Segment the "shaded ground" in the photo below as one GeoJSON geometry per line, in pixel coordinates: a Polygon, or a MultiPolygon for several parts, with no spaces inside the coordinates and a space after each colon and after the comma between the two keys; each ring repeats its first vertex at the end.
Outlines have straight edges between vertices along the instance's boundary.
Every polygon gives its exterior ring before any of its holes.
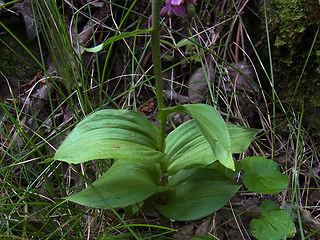
{"type": "MultiPolygon", "coordinates": [[[[35,19],[30,1],[23,1],[1,9],[0,18],[4,25],[13,31],[15,39],[2,27],[0,31],[1,41],[1,84],[0,97],[2,102],[1,123],[4,132],[10,133],[1,136],[3,166],[11,166],[13,159],[17,159],[28,167],[37,169],[37,164],[33,159],[42,155],[52,157],[54,150],[61,142],[65,136],[56,134],[72,125],[85,114],[97,108],[120,108],[137,109],[155,124],[157,111],[151,78],[152,74],[151,54],[148,35],[117,42],[97,55],[79,50],[78,45],[92,47],[113,36],[119,24],[123,24],[121,31],[125,32],[146,28],[151,9],[149,1],[141,1],[134,5],[133,11],[124,22],[123,17],[133,1],[117,1],[113,4],[98,1],[85,8],[85,1],[74,1],[72,6],[67,1],[58,6],[65,24],[60,26],[61,22],[50,22],[50,14],[40,14],[35,19]],[[38,148],[34,155],[28,155],[28,151],[34,150],[11,118],[19,118],[20,126],[38,148]],[[17,43],[17,39],[21,40],[34,55],[42,67],[17,43]],[[66,35],[56,38],[63,30],[71,38],[66,40],[66,35]],[[38,23],[40,34],[36,35],[34,21],[38,23]],[[26,159],[19,156],[26,154],[26,159]],[[44,28],[40,23],[48,25],[44,28]],[[135,60],[130,52],[134,52],[135,60]],[[9,148],[14,144],[15,148],[9,148]]],[[[180,231],[172,237],[179,239],[187,239],[194,235],[201,235],[207,232],[220,239],[255,239],[250,235],[249,224],[251,219],[258,216],[258,208],[265,199],[272,199],[285,208],[292,209],[301,215],[303,232],[306,236],[320,228],[319,219],[319,143],[314,136],[299,125],[300,115],[291,109],[286,102],[277,102],[273,109],[271,98],[263,90],[265,83],[259,83],[264,77],[257,78],[254,57],[247,41],[241,24],[236,16],[234,6],[228,1],[221,0],[209,2],[199,1],[196,10],[198,14],[187,19],[174,17],[164,19],[162,33],[163,69],[168,69],[163,75],[165,88],[166,106],[172,106],[177,104],[201,102],[209,104],[215,103],[224,117],[234,123],[262,129],[264,133],[260,137],[244,154],[235,158],[240,159],[248,155],[262,155],[273,159],[280,164],[283,173],[292,179],[288,190],[274,196],[269,195],[265,196],[249,193],[244,188],[222,209],[209,218],[188,222],[173,222],[169,225],[180,231]],[[181,42],[184,36],[192,36],[199,45],[181,42]],[[204,69],[210,82],[210,92],[205,78],[204,69]],[[231,66],[240,70],[246,77],[235,71],[231,66]],[[227,65],[221,58],[231,64],[227,65]],[[277,126],[275,131],[272,126],[277,126]],[[291,189],[296,187],[297,191],[291,189]]],[[[250,27],[250,23],[258,21],[254,14],[257,10],[256,1],[237,1],[244,22],[250,27]]],[[[159,225],[159,215],[141,211],[127,222],[159,225]]],[[[67,174],[70,170],[71,182],[69,188],[81,187],[81,178],[64,165],[61,174],[67,174]]],[[[189,119],[180,113],[172,118],[172,124],[167,124],[169,130],[189,119]]],[[[90,236],[90,211],[83,222],[84,236],[90,236]]],[[[23,171],[17,167],[7,172],[20,178],[23,171]]],[[[33,225],[38,225],[42,216],[28,219],[33,225]]],[[[64,191],[55,190],[56,198],[66,196],[64,191]]],[[[50,176],[49,180],[60,186],[54,175],[50,176]]],[[[22,179],[19,186],[28,187],[27,180],[22,179]]],[[[106,219],[102,225],[112,225],[112,219],[106,219]]],[[[39,184],[40,194],[49,195],[39,184]]],[[[57,218],[57,224],[64,224],[66,220],[57,218]]],[[[2,199],[10,194],[10,190],[2,193],[2,199]]],[[[318,239],[319,235],[315,234],[307,239],[318,239]]],[[[302,238],[298,230],[295,240],[302,238]]],[[[92,178],[96,175],[90,171],[88,175],[92,178]]],[[[265,41],[265,35],[258,41],[265,41]]],[[[29,212],[37,212],[36,207],[29,212]]],[[[126,219],[131,217],[123,213],[126,219]]],[[[99,232],[104,230],[91,228],[99,232]]]]}

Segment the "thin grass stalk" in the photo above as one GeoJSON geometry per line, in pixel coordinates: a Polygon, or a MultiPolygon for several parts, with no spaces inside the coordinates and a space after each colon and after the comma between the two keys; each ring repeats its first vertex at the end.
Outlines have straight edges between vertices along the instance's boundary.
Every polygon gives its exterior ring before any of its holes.
{"type": "MultiPolygon", "coordinates": [[[[137,110],[136,97],[134,85],[135,85],[135,63],[134,54],[136,50],[136,36],[135,36],[133,41],[133,45],[131,63],[131,74],[132,72],[131,79],[131,89],[130,93],[131,93],[133,98],[133,104],[132,102],[133,108],[136,112],[137,110]]],[[[130,94],[129,95],[128,103],[130,103],[130,94]]],[[[139,28],[139,23],[138,26],[139,28]]]]}
{"type": "MultiPolygon", "coordinates": [[[[303,147],[299,147],[301,140],[304,136],[300,136],[304,111],[304,107],[302,104],[302,108],[299,121],[297,137],[296,138],[295,151],[294,168],[293,185],[294,183],[293,190],[293,197],[291,201],[291,208],[293,207],[295,199],[296,199],[298,206],[299,204],[299,198],[297,189],[298,189],[299,178],[301,166],[301,159],[303,155],[303,147]],[[301,150],[300,151],[300,152],[297,151],[301,150]]],[[[299,225],[301,239],[305,239],[304,234],[304,232],[302,224],[302,219],[300,215],[300,211],[297,207],[298,223],[298,227],[299,225]]]]}
{"type": "MultiPolygon", "coordinates": [[[[70,94],[73,87],[76,87],[79,92],[79,87],[77,83],[78,75],[80,80],[82,79],[78,66],[75,63],[75,70],[71,64],[77,62],[77,58],[74,53],[72,47],[69,37],[68,33],[65,26],[64,21],[57,7],[55,2],[51,1],[35,1],[34,3],[36,7],[36,12],[39,12],[34,17],[38,19],[39,25],[38,29],[42,29],[42,34],[46,43],[45,43],[50,53],[53,63],[56,68],[57,74],[60,78],[59,82],[63,83],[67,88],[68,94],[70,94]]],[[[45,71],[46,78],[50,78],[51,83],[58,91],[62,98],[67,98],[59,85],[58,81],[56,81],[45,71]]],[[[69,105],[73,111],[75,115],[79,118],[78,111],[74,109],[77,105],[74,101],[71,97],[69,105]]],[[[86,96],[82,97],[81,95],[80,104],[83,105],[89,105],[88,100],[86,96]]]]}
{"type": "MultiPolygon", "coordinates": [[[[35,26],[36,30],[36,36],[38,44],[39,50],[42,66],[45,66],[44,53],[42,49],[42,44],[40,38],[40,29],[39,31],[40,26],[39,26],[37,21],[34,21],[35,26]]],[[[52,114],[55,112],[54,109],[51,93],[52,92],[48,91],[48,95],[50,107],[52,114]]],[[[36,8],[36,7],[32,1],[31,2],[31,6],[33,15],[35,16],[37,15],[36,8]]],[[[50,80],[49,76],[45,76],[46,81],[47,89],[49,89],[49,78],[50,80]]],[[[55,118],[51,118],[53,119],[53,124],[54,128],[57,128],[56,121],[56,119],[55,118]]],[[[41,67],[44,68],[46,67],[41,67]]]]}
{"type": "MultiPolygon", "coordinates": [[[[112,42],[109,47],[106,58],[105,60],[103,69],[100,82],[103,83],[103,81],[105,77],[107,70],[107,68],[110,56],[111,56],[111,52],[114,44],[114,42],[112,42]]],[[[125,22],[127,19],[133,8],[136,4],[138,1],[139,0],[135,0],[127,10],[126,14],[125,15],[122,19],[116,31],[114,36],[118,35],[122,26],[125,22]]],[[[100,106],[102,104],[102,100],[101,95],[102,97],[101,91],[102,93],[102,88],[103,84],[101,84],[100,87],[100,97],[99,102],[100,106]]]]}
{"type": "Polygon", "coordinates": [[[276,105],[275,88],[274,80],[273,67],[272,56],[271,47],[271,43],[269,33],[268,23],[267,10],[266,1],[264,1],[264,9],[265,23],[265,27],[267,40],[268,52],[270,68],[270,75],[272,91],[272,110],[273,108],[272,117],[272,124],[271,128],[273,132],[272,141],[272,159],[274,159],[275,151],[275,143],[276,137],[275,133],[276,119],[275,113],[276,109],[276,105]]]}
{"type": "MultiPolygon", "coordinates": [[[[302,70],[297,83],[295,87],[294,91],[292,95],[292,99],[294,99],[295,96],[297,91],[302,78],[304,74],[306,68],[308,64],[310,56],[311,56],[313,49],[314,51],[314,46],[319,35],[320,26],[319,25],[315,34],[314,38],[309,51],[308,54],[307,58],[305,62],[302,70]]],[[[290,107],[292,104],[293,103],[290,103],[290,107]]],[[[319,3],[320,5],[320,2],[319,3]]]]}

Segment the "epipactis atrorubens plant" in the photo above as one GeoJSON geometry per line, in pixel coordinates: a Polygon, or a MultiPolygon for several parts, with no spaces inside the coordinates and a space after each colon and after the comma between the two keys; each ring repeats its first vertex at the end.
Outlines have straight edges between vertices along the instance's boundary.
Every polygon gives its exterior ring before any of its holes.
{"type": "MultiPolygon", "coordinates": [[[[160,55],[160,42],[159,27],[161,0],[154,0],[152,4],[152,28],[150,29],[152,41],[152,49],[157,98],[159,127],[155,127],[142,115],[134,111],[109,109],[97,111],[83,119],[66,138],[55,154],[54,159],[74,164],[82,163],[97,159],[114,159],[113,165],[98,179],[87,188],[74,195],[68,196],[67,200],[90,207],[107,209],[122,208],[150,200],[161,214],[171,219],[180,220],[188,220],[197,219],[211,214],[225,205],[239,189],[241,184],[233,180],[239,171],[243,170],[242,180],[246,188],[256,193],[276,194],[285,188],[289,181],[287,177],[281,174],[279,167],[273,160],[262,157],[247,157],[238,162],[234,162],[232,153],[243,153],[260,130],[243,127],[225,122],[221,116],[213,107],[203,104],[196,104],[182,105],[168,108],[164,108],[160,55]],[[193,119],[184,123],[172,131],[166,137],[166,123],[169,115],[175,113],[184,113],[190,115],[193,119]]],[[[187,4],[196,4],[191,0],[167,0],[165,6],[161,11],[161,15],[165,14],[182,16],[187,12],[187,4]]],[[[139,30],[132,34],[128,33],[116,37],[116,40],[142,33],[139,30]]]]}

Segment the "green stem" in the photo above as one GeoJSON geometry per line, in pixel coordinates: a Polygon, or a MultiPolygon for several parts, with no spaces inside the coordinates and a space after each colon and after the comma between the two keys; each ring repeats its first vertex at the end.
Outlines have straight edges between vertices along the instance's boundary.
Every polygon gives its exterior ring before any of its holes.
{"type": "Polygon", "coordinates": [[[166,123],[166,119],[165,115],[161,114],[161,112],[164,108],[163,92],[162,71],[161,67],[160,46],[160,14],[161,0],[152,0],[152,27],[153,29],[151,33],[151,40],[152,56],[154,75],[155,82],[156,88],[156,95],[158,108],[159,112],[158,116],[159,124],[158,149],[158,150],[163,152],[165,148],[165,139],[166,123]]]}
{"type": "Polygon", "coordinates": [[[152,3],[152,27],[153,29],[151,33],[151,39],[152,55],[154,75],[156,87],[156,92],[157,102],[159,110],[164,109],[163,93],[162,72],[161,68],[160,47],[160,14],[161,0],[153,0],[152,3]]]}
{"type": "MultiPolygon", "coordinates": [[[[154,76],[156,87],[156,94],[158,109],[159,130],[157,142],[158,151],[165,152],[165,144],[166,122],[169,113],[163,112],[164,108],[163,90],[162,71],[161,67],[160,44],[160,14],[161,0],[152,0],[152,27],[151,38],[152,58],[153,64],[154,76]]],[[[166,171],[166,161],[162,161],[160,164],[161,171],[160,186],[168,186],[168,177],[162,174],[166,171]]],[[[160,213],[160,223],[164,226],[170,226],[170,219],[160,213]]],[[[159,197],[159,201],[163,200],[163,205],[167,200],[167,193],[162,193],[159,197]]]]}

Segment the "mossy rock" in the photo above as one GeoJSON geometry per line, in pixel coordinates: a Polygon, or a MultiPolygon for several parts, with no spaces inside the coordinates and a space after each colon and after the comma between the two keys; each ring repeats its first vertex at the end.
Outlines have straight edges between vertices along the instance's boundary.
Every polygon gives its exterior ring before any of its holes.
{"type": "MultiPolygon", "coordinates": [[[[3,79],[4,81],[4,77],[14,77],[18,79],[25,80],[27,81],[32,79],[37,73],[41,69],[38,65],[30,55],[13,37],[8,34],[1,36],[0,45],[0,68],[3,75],[0,76],[0,84],[3,79]]],[[[34,42],[27,42],[23,42],[27,48],[34,54],[39,55],[37,52],[37,44],[34,42]]]]}
{"type": "MultiPolygon", "coordinates": [[[[316,110],[320,107],[320,42],[318,32],[320,24],[320,5],[318,0],[270,0],[267,4],[267,15],[270,33],[270,38],[272,58],[272,64],[274,75],[275,88],[281,99],[291,101],[298,105],[304,104],[309,121],[312,127],[319,125],[320,120],[319,115],[316,110]]],[[[267,44],[262,44],[258,50],[262,57],[264,63],[267,67],[269,62],[267,44]]],[[[263,10],[259,15],[264,16],[263,10]]],[[[318,130],[320,135],[320,127],[318,130]]]]}

